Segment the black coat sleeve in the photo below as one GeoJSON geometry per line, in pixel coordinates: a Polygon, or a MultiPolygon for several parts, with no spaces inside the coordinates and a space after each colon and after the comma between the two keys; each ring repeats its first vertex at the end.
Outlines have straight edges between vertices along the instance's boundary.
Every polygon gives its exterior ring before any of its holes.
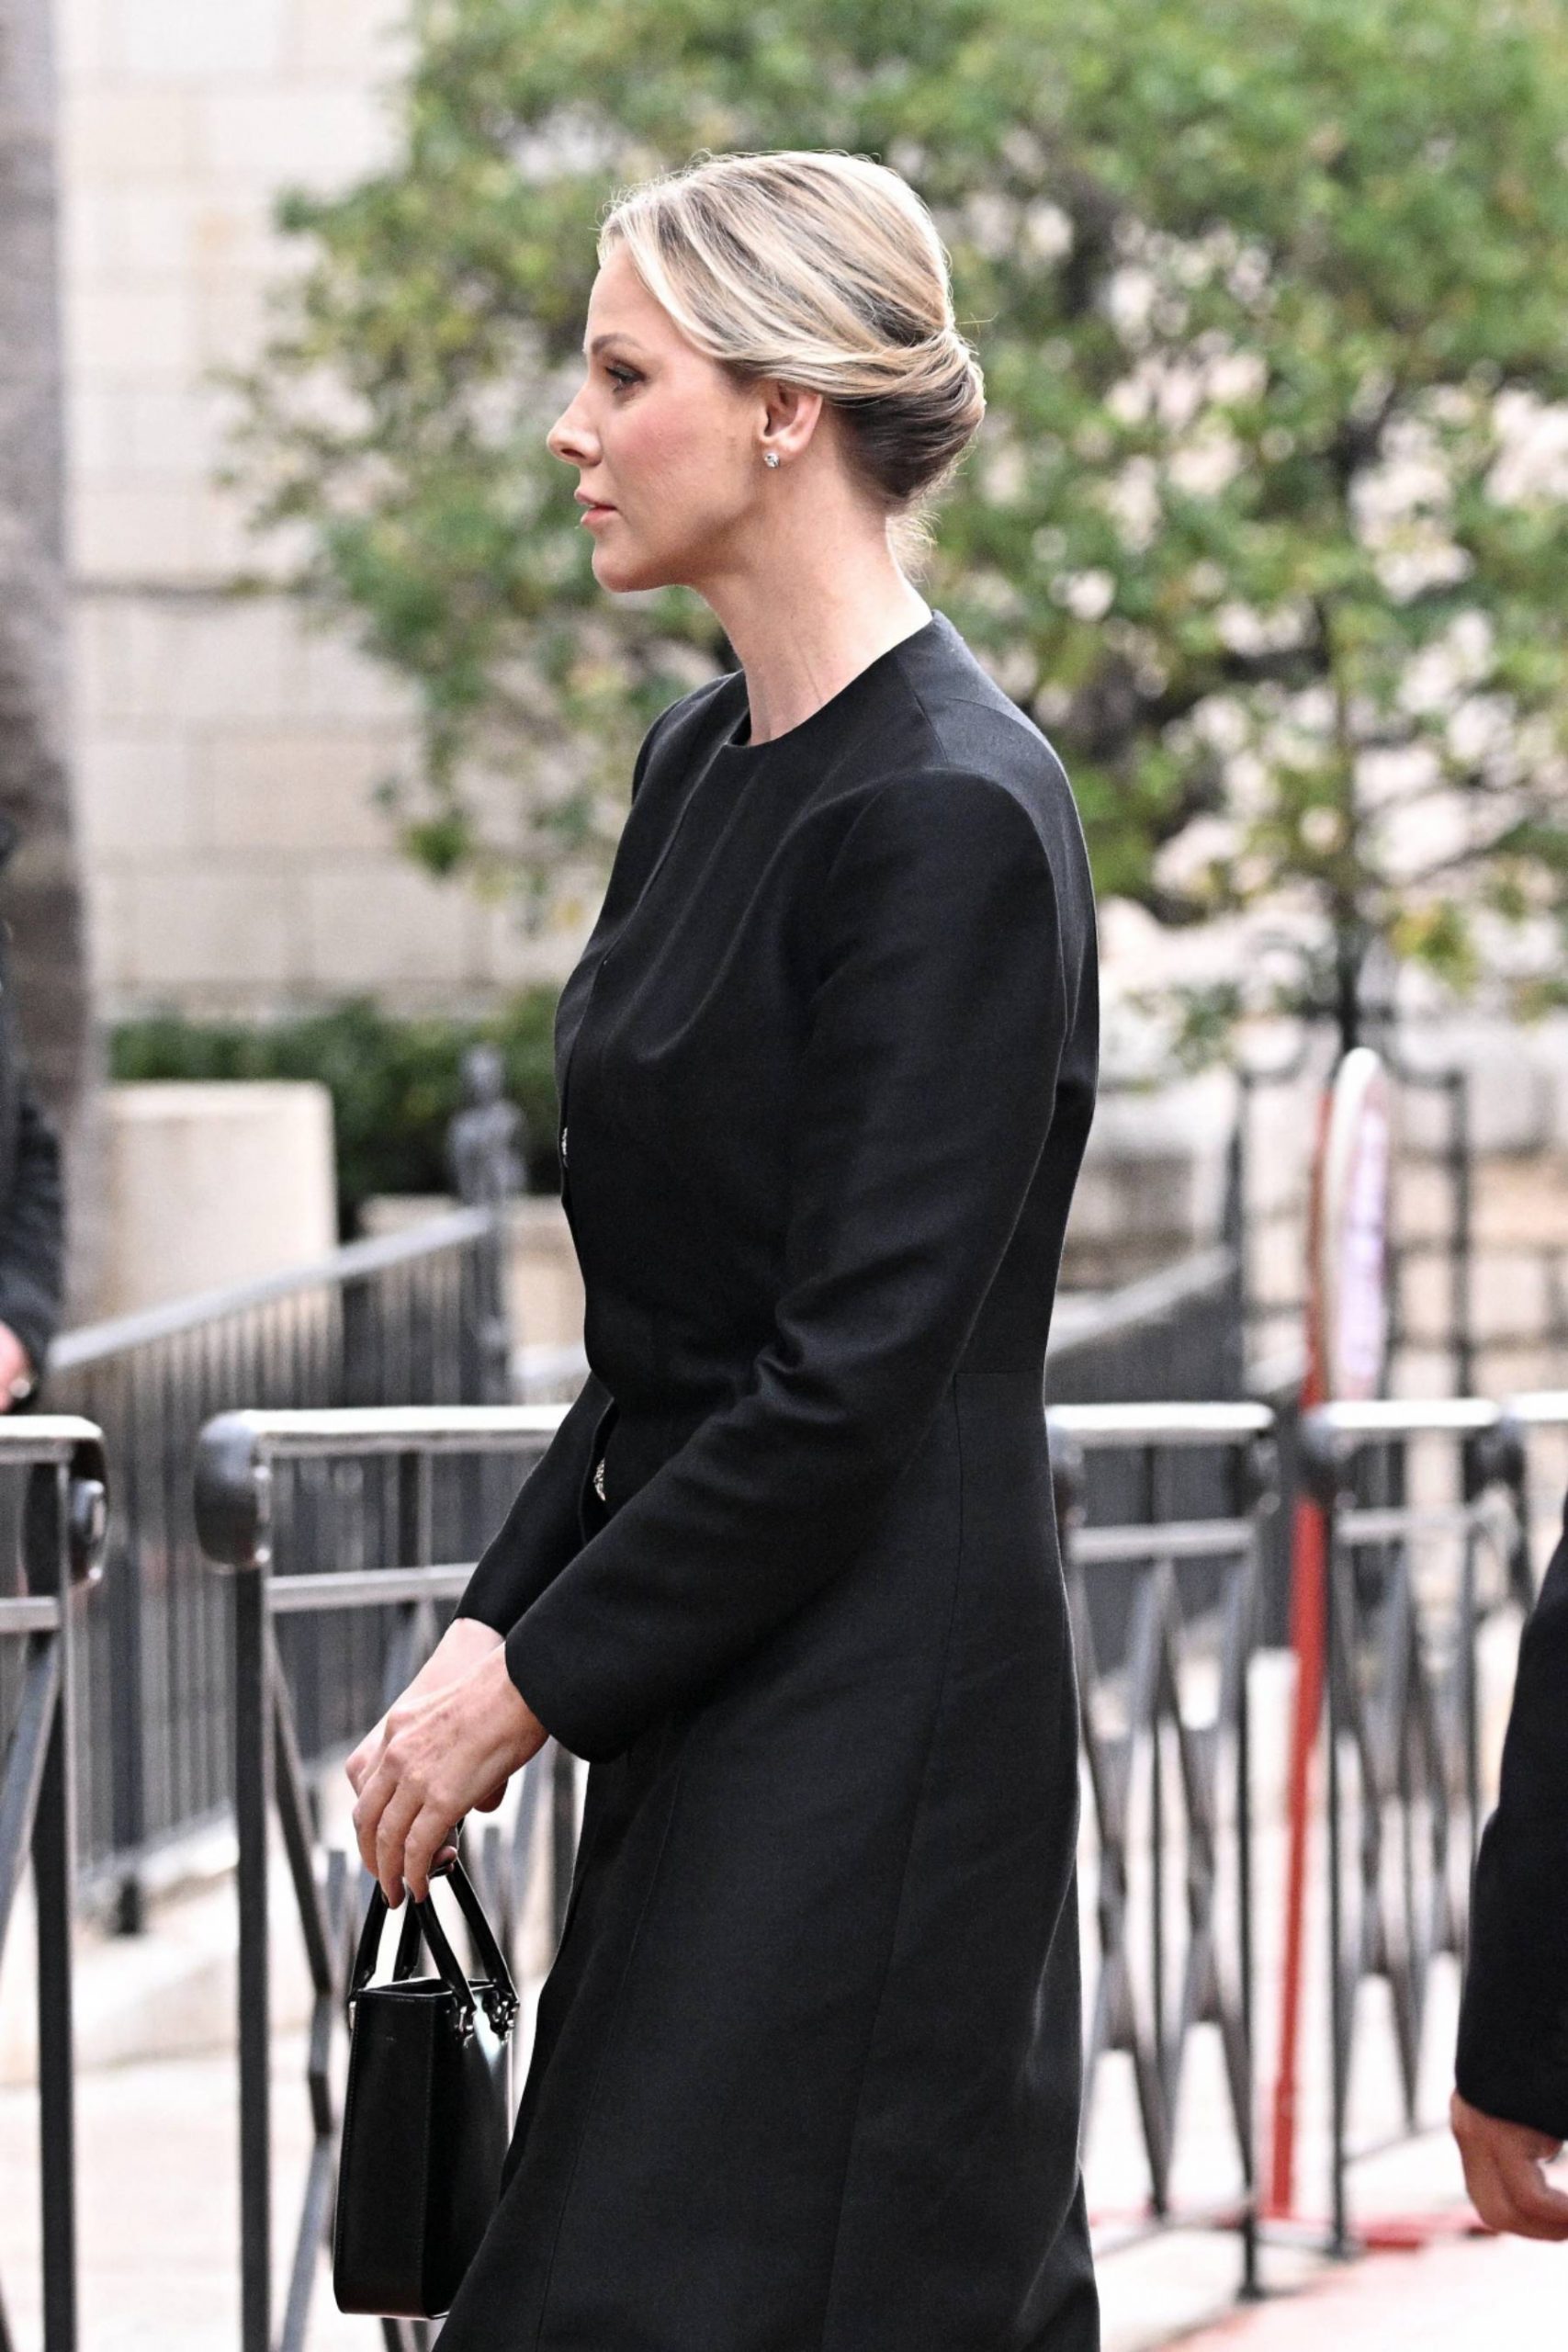
{"type": "Polygon", "coordinates": [[[1456,2079],[1461,2095],[1488,2115],[1534,2127],[1558,2139],[1568,2139],[1568,1510],[1566,1504],[1563,1531],[1522,1634],[1515,1690],[1503,1753],[1498,1805],[1482,1837],[1473,1884],[1469,1950],[1459,2025],[1456,2079]]]}
{"type": "Polygon", "coordinates": [[[64,1205],[59,1140],[24,1070],[18,1077],[14,1158],[9,1189],[0,1221],[0,1319],[13,1329],[28,1351],[35,1374],[42,1375],[49,1346],[62,1317],[64,1266],[64,1205]]]}
{"type": "Polygon", "coordinates": [[[594,1430],[611,1397],[606,1386],[590,1371],[581,1391],[552,1436],[549,1445],[525,1480],[502,1524],[480,1557],[457,1604],[456,1615],[477,1619],[504,1634],[554,1577],[583,1540],[579,1515],[580,1492],[590,1470],[594,1430]]]}
{"type": "Polygon", "coordinates": [[[991,776],[933,767],[884,783],[852,820],[822,888],[820,953],[800,1068],[784,1293],[744,1387],[616,1510],[513,1627],[505,1645],[510,1675],[539,1718],[569,1749],[592,1759],[618,1753],[663,1714],[692,1701],[853,1557],[934,1417],[1018,1221],[1044,1145],[1085,961],[1082,937],[1065,939],[1054,864],[1029,809],[991,776]]]}

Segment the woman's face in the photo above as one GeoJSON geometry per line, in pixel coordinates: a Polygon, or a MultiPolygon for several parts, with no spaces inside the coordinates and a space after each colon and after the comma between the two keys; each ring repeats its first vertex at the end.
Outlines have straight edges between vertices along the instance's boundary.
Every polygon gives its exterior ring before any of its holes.
{"type": "Polygon", "coordinates": [[[584,339],[585,375],[581,386],[546,438],[550,452],[579,469],[579,490],[611,511],[583,508],[581,525],[594,539],[594,577],[608,590],[621,592],[678,583],[700,588],[739,564],[741,548],[753,537],[761,503],[775,474],[762,463],[763,433],[770,417],[765,385],[739,390],[718,366],[691,345],[644,285],[624,248],[614,249],[596,277],[590,299],[584,339]]]}

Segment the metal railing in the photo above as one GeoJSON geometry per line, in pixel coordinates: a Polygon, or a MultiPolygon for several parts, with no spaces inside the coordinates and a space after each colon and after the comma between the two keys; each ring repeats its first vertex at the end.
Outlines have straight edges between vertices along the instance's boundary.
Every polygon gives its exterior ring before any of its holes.
{"type": "MultiPolygon", "coordinates": [[[[313,1993],[306,2065],[314,2135],[294,2244],[279,2352],[302,2352],[321,2245],[330,2233],[338,2132],[332,2063],[360,1920],[371,1882],[355,1852],[322,1838],[321,1772],[340,1756],[308,1756],[298,1730],[298,1676],[284,1651],[286,1632],[313,1634],[344,1613],[376,1633],[377,1681],[349,1730],[355,1742],[418,1671],[468,1579],[478,1538],[498,1523],[505,1505],[491,1492],[487,1523],[470,1518],[467,1563],[439,1558],[441,1486],[481,1464],[505,1476],[507,1498],[564,1417],[563,1405],[502,1408],[230,1413],[208,1424],[198,1447],[194,1512],[203,1547],[231,1594],[234,1776],[238,1847],[242,2326],[243,2352],[272,2352],[268,1897],[269,1829],[275,1813],[281,1827],[313,1993]],[[353,1514],[364,1482],[340,1474],[369,1467],[391,1471],[397,1511],[378,1528],[380,1552],[330,1546],[327,1556],[355,1564],[323,1570],[315,1566],[326,1521],[299,1505],[326,1473],[353,1514]]],[[[572,1759],[552,1744],[525,1770],[509,1841],[494,1822],[486,1828],[476,1876],[515,1976],[515,1938],[536,1839],[547,1822],[551,1919],[558,1935],[577,1831],[572,1759]]],[[[388,2346],[423,2348],[432,2339],[426,2323],[384,2320],[388,2346]]]]}
{"type": "MultiPolygon", "coordinates": [[[[163,1844],[227,1816],[231,1799],[227,1589],[204,1573],[190,1508],[190,1464],[200,1427],[217,1412],[241,1407],[334,1408],[501,1401],[508,1394],[502,1233],[495,1210],[468,1207],[397,1237],[349,1245],[316,1264],[66,1334],[51,1351],[50,1405],[80,1413],[102,1428],[117,1495],[103,1603],[79,1646],[80,1892],[106,1902],[122,1929],[143,1924],[142,1866],[163,1844]]],[[[333,1736],[336,1717],[362,1715],[375,1689],[374,1668],[350,1646],[323,1655],[300,1727],[308,1748],[333,1736]]],[[[372,1544],[389,1506],[364,1497],[372,1544]]]]}
{"type": "MultiPolygon", "coordinates": [[[[73,1598],[76,1589],[97,1580],[104,1538],[105,1477],[100,1432],[80,1418],[39,1415],[0,1420],[0,1477],[6,1540],[0,1564],[0,1728],[6,1735],[0,1775],[0,1955],[4,1949],[17,1887],[30,1852],[36,1915],[39,2118],[44,2352],[75,2352],[77,2331],[72,2007],[72,1933],[74,1820],[72,1725],[73,1598]]],[[[0,2347],[13,2340],[0,2301],[0,2347]]]]}
{"type": "Polygon", "coordinates": [[[1108,2052],[1122,2052],[1130,2062],[1147,2182],[1145,2211],[1120,2222],[1096,2217],[1097,2253],[1102,2256],[1170,2227],[1235,2228],[1242,2241],[1242,2294],[1256,2292],[1258,2208],[1252,2008],[1253,1901],[1247,1674],[1256,1635],[1260,1544],[1275,1499],[1271,1413],[1258,1405],[1054,1408],[1048,1416],[1055,1492],[1077,1652],[1082,1757],[1094,1834],[1098,1945],[1086,2015],[1085,2135],[1093,2118],[1095,2085],[1108,2052]],[[1233,2181],[1220,2195],[1184,2196],[1173,2172],[1188,2059],[1198,2027],[1216,2030],[1224,2080],[1224,2133],[1233,2181]],[[1089,1460],[1130,1453],[1144,1465],[1151,1515],[1145,1523],[1086,1524],[1089,1460]],[[1112,1573],[1132,1580],[1124,1660],[1118,1673],[1101,1673],[1089,1593],[1097,1577],[1112,1573]],[[1210,1467],[1204,1515],[1155,1516],[1162,1481],[1148,1469],[1175,1456],[1210,1467]],[[1207,1668],[1207,1702],[1195,1704],[1193,1667],[1207,1668]]]}
{"type": "MultiPolygon", "coordinates": [[[[1056,1408],[1048,1416],[1065,1560],[1080,1650],[1081,1731],[1098,1871],[1099,1962],[1085,2022],[1089,2087],[1109,2051],[1127,2052],[1137,2080],[1148,2195],[1135,2222],[1097,2229],[1102,2254],[1167,2227],[1234,2227],[1242,2236],[1244,2289],[1255,2280],[1256,2206],[1253,2127],[1247,1687],[1259,1532],[1269,1505],[1267,1409],[1247,1406],[1056,1408]],[[1152,1527],[1085,1524],[1083,1462],[1131,1447],[1225,1461],[1229,1507],[1152,1527]],[[1207,2205],[1179,2196],[1172,2164],[1188,2052],[1202,2025],[1217,2029],[1224,2069],[1234,2182],[1207,2205]],[[1124,1666],[1100,1675],[1087,1597],[1096,1577],[1132,1577],[1132,1638],[1124,1666]],[[1189,1668],[1213,1667],[1213,1697],[1195,1711],[1189,1668]],[[1178,1868],[1168,1834],[1179,1823],[1187,1851],[1178,1868]]],[[[354,1854],[322,1838],[323,1807],[295,1727],[295,1687],[278,1636],[345,1611],[381,1626],[378,1690],[352,1728],[356,1738],[416,1670],[469,1572],[433,1545],[440,1474],[486,1461],[515,1481],[567,1409],[552,1405],[468,1411],[228,1414],[204,1430],[198,1455],[196,1517],[209,1558],[231,1573],[239,1891],[243,2346],[272,2352],[267,1917],[268,1826],[276,1813],[314,1989],[307,2062],[315,2136],[293,2249],[280,2352],[303,2352],[320,2249],[329,2232],[337,2130],[331,2066],[355,1925],[370,1883],[354,1854]],[[393,1468],[401,1507],[382,1551],[323,1571],[315,1565],[323,1522],[290,1502],[299,1483],[372,1463],[393,1468]]],[[[487,1827],[479,1874],[510,1957],[536,1843],[542,1839],[556,1933],[570,1882],[577,1824],[573,1759],[549,1748],[524,1774],[511,1835],[487,1827]]],[[[421,2324],[385,2322],[389,2346],[424,2346],[421,2324]]]]}
{"type": "Polygon", "coordinates": [[[1486,1617],[1506,1602],[1528,1608],[1530,1590],[1518,1410],[1477,1398],[1427,1403],[1377,1402],[1322,1406],[1303,1418],[1303,1470],[1326,1521],[1326,1797],[1330,2014],[1332,2245],[1342,2254],[1352,2245],[1348,2181],[1353,2166],[1447,2120],[1420,2113],[1419,2093],[1434,1966],[1443,1957],[1463,1965],[1472,1871],[1487,1800],[1481,1761],[1478,1638],[1486,1617]],[[1373,1979],[1388,1987],[1400,2113],[1393,2122],[1358,2134],[1349,2115],[1357,2056],[1366,2040],[1360,1992],[1373,1979]],[[1398,1456],[1394,1503],[1366,1500],[1364,1473],[1392,1448],[1398,1456]],[[1450,1491],[1434,1491],[1434,1449],[1450,1491]]]}

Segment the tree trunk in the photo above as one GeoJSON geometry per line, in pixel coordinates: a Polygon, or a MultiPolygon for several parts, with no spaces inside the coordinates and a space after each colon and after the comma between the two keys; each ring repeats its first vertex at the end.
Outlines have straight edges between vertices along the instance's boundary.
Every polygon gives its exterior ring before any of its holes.
{"type": "Polygon", "coordinates": [[[0,0],[0,809],[17,827],[20,839],[0,890],[0,906],[11,930],[11,961],[28,1057],[41,1094],[65,1138],[72,1213],[72,1287],[79,1312],[96,1226],[89,1108],[96,1077],[82,898],[73,838],[66,741],[67,721],[62,360],[58,266],[54,73],[50,0],[0,0]]]}

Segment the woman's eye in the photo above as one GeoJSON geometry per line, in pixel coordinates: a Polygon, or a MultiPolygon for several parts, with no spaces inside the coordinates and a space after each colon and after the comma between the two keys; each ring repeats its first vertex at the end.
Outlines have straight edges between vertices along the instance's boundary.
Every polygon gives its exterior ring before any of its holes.
{"type": "Polygon", "coordinates": [[[619,387],[637,380],[637,371],[626,369],[611,365],[607,368],[607,372],[619,387]]]}

